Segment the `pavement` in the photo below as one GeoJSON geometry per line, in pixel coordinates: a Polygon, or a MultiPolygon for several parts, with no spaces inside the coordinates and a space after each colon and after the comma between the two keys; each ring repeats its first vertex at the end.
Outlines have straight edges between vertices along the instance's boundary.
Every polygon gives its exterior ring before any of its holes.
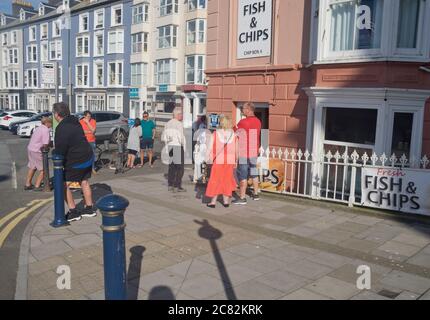
{"type": "MultiPolygon", "coordinates": [[[[263,195],[261,201],[249,201],[248,205],[225,208],[219,203],[216,209],[207,208],[202,197],[203,189],[189,182],[193,171],[187,170],[184,179],[187,193],[168,194],[163,165],[158,164],[156,169],[143,175],[119,177],[97,182],[93,186],[97,198],[112,192],[128,198],[131,203],[125,214],[128,298],[132,300],[197,300],[206,299],[311,300],[316,299],[391,300],[430,299],[430,219],[418,219],[370,210],[353,209],[340,205],[281,196],[263,195]],[[359,289],[357,268],[364,265],[370,268],[370,289],[359,289]]],[[[94,218],[85,218],[68,226],[55,229],[49,225],[53,218],[53,206],[49,204],[35,216],[25,231],[21,246],[16,299],[104,299],[103,249],[102,245],[101,214],[94,218]],[[58,266],[70,266],[71,289],[57,289],[57,281],[62,274],[58,266]]]]}

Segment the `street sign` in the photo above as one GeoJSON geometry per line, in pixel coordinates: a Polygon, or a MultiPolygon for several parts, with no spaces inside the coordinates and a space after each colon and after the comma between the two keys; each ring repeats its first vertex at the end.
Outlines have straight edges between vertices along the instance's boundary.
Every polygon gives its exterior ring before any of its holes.
{"type": "Polygon", "coordinates": [[[129,91],[129,98],[132,99],[139,99],[139,89],[137,88],[130,88],[129,91]]]}
{"type": "Polygon", "coordinates": [[[46,85],[54,85],[56,84],[55,73],[56,75],[55,68],[55,64],[53,63],[42,63],[42,73],[41,75],[42,79],[42,83],[46,85]]]}
{"type": "Polygon", "coordinates": [[[159,85],[159,92],[167,92],[168,90],[168,86],[166,85],[159,85]]]}

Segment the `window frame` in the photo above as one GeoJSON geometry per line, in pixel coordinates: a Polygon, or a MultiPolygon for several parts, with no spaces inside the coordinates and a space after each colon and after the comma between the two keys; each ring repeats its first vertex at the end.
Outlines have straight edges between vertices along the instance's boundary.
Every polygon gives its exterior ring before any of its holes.
{"type": "Polygon", "coordinates": [[[40,24],[40,40],[47,40],[49,37],[49,24],[47,23],[42,23],[44,24],[40,24]],[[44,36],[43,30],[45,26],[46,28],[46,36],[44,36]]]}
{"type": "Polygon", "coordinates": [[[54,40],[49,42],[49,59],[52,60],[62,60],[62,41],[60,40],[54,40]],[[55,55],[53,58],[52,53],[52,48],[53,44],[55,48],[55,55]]]}
{"type": "Polygon", "coordinates": [[[88,32],[90,28],[89,27],[89,13],[87,12],[79,15],[79,25],[78,30],[79,28],[79,33],[83,33],[88,32]],[[84,28],[84,20],[86,17],[86,28],[84,28]]]}
{"type": "Polygon", "coordinates": [[[62,37],[61,36],[61,20],[59,19],[52,21],[52,38],[62,37]],[[57,24],[58,26],[58,33],[54,32],[57,30],[57,24]]]}
{"type": "Polygon", "coordinates": [[[90,55],[90,40],[89,35],[81,35],[76,37],[76,57],[89,57],[90,55]],[[79,52],[78,48],[80,47],[78,45],[79,39],[82,39],[82,52],[79,52]],[[84,48],[86,47],[88,52],[86,54],[84,48]],[[85,46],[85,38],[87,41],[87,46],[85,46]]]}
{"type": "Polygon", "coordinates": [[[168,58],[166,59],[159,59],[154,62],[155,66],[154,67],[154,84],[157,85],[176,85],[177,81],[177,59],[168,58]],[[167,78],[167,73],[169,79],[167,83],[164,81],[165,79],[161,82],[159,81],[160,79],[160,74],[159,63],[162,68],[161,69],[161,73],[163,73],[165,78],[167,78]],[[169,70],[167,72],[166,69],[167,61],[169,70]]]}
{"type": "Polygon", "coordinates": [[[205,69],[206,59],[205,55],[194,54],[192,55],[187,55],[185,58],[185,78],[184,80],[186,84],[195,84],[204,85],[206,81],[206,77],[204,71],[205,69]],[[193,73],[193,80],[192,82],[188,80],[188,70],[190,70],[190,68],[188,68],[188,60],[189,58],[193,58],[194,62],[193,73]],[[201,58],[202,63],[202,67],[200,70],[199,65],[199,58],[201,58]],[[200,82],[198,81],[200,73],[201,73],[201,77],[202,81],[200,82]]]}
{"type": "Polygon", "coordinates": [[[75,87],[78,88],[86,88],[90,87],[90,68],[89,63],[80,63],[75,65],[75,87]],[[83,68],[82,69],[82,84],[79,84],[79,71],[78,73],[79,67],[83,68]],[[85,69],[87,69],[86,83],[86,85],[84,80],[85,78],[85,72],[84,74],[85,69]]]}
{"type": "Polygon", "coordinates": [[[141,87],[147,85],[148,68],[148,64],[143,62],[140,62],[136,63],[131,63],[130,66],[130,86],[133,87],[141,87]],[[133,66],[137,66],[140,65],[141,67],[140,73],[133,73],[133,66]],[[141,81],[137,81],[137,83],[132,80],[136,78],[141,81]]]}
{"type": "Polygon", "coordinates": [[[105,21],[105,9],[103,8],[94,11],[94,30],[99,30],[104,29],[105,21]],[[103,18],[102,19],[102,24],[100,27],[97,23],[98,17],[101,12],[103,18]]]}
{"type": "Polygon", "coordinates": [[[178,26],[173,24],[168,24],[170,25],[166,25],[158,27],[157,28],[157,37],[158,49],[162,49],[177,48],[178,42],[178,26]],[[171,45],[167,46],[160,46],[162,39],[167,39],[167,38],[171,39],[167,42],[171,45]],[[167,37],[166,34],[166,29],[169,29],[169,34],[167,37]],[[161,35],[161,31],[163,31],[163,35],[161,35]]]}
{"type": "Polygon", "coordinates": [[[99,32],[94,32],[94,47],[93,56],[96,57],[104,56],[105,48],[105,41],[104,32],[102,31],[97,31],[99,32]],[[102,40],[102,42],[101,53],[98,52],[98,37],[101,36],[102,40]]]}
{"type": "Polygon", "coordinates": [[[123,87],[124,85],[124,61],[122,60],[116,60],[114,61],[109,61],[107,64],[107,69],[108,75],[107,73],[108,78],[107,85],[109,87],[123,87]],[[115,76],[115,80],[113,84],[111,81],[111,65],[114,64],[115,66],[114,74],[115,76]],[[121,65],[121,74],[119,71],[119,65],[121,65]]]}
{"type": "Polygon", "coordinates": [[[35,44],[31,44],[26,46],[26,62],[29,63],[37,63],[38,61],[38,46],[35,44]],[[32,50],[30,51],[32,51],[30,55],[29,56],[29,51],[30,47],[32,50]],[[29,59],[30,57],[31,55],[31,58],[34,58],[35,55],[35,59],[29,59]]]}
{"type": "Polygon", "coordinates": [[[108,54],[120,54],[124,53],[124,30],[122,29],[116,29],[108,32],[108,54]],[[114,34],[115,34],[115,48],[112,52],[111,43],[111,35],[114,34]],[[118,38],[118,34],[121,34],[121,39],[122,39],[119,43],[118,38]],[[121,44],[120,48],[119,45],[119,44],[121,44]]]}
{"type": "Polygon", "coordinates": [[[30,43],[32,41],[36,41],[37,37],[37,30],[36,26],[30,26],[28,30],[29,30],[29,39],[30,43]]]}
{"type": "Polygon", "coordinates": [[[201,6],[201,3],[200,3],[202,0],[188,0],[187,3],[187,8],[188,12],[192,12],[198,10],[203,10],[207,8],[207,0],[203,0],[204,1],[204,6],[201,6]],[[195,8],[191,8],[191,4],[192,2],[196,2],[196,4],[195,8]]]}
{"type": "Polygon", "coordinates": [[[177,14],[179,11],[179,1],[177,0],[159,0],[159,17],[169,16],[170,15],[177,14]],[[172,12],[168,13],[168,8],[171,7],[171,11],[172,12]]]}
{"type": "Polygon", "coordinates": [[[147,23],[149,20],[149,3],[143,2],[145,3],[140,3],[132,6],[132,25],[143,23],[147,23]],[[137,21],[136,17],[139,17],[137,16],[142,16],[142,20],[141,21],[137,21]],[[140,8],[142,8],[142,12],[135,12],[140,8]]]}
{"type": "Polygon", "coordinates": [[[111,25],[112,27],[121,26],[124,24],[124,12],[122,3],[117,5],[111,6],[111,25]],[[116,22],[115,18],[115,14],[117,9],[120,9],[121,11],[121,22],[119,23],[116,22]]]}
{"type": "Polygon", "coordinates": [[[98,88],[103,87],[104,87],[105,81],[105,75],[104,60],[95,60],[93,64],[93,86],[98,88]],[[98,81],[98,74],[99,66],[101,66],[102,74],[102,82],[101,85],[98,81]]]}
{"type": "Polygon", "coordinates": [[[36,68],[29,68],[31,69],[26,69],[25,74],[25,86],[29,88],[38,88],[38,69],[36,68]],[[33,81],[30,81],[31,80],[33,81]]]}

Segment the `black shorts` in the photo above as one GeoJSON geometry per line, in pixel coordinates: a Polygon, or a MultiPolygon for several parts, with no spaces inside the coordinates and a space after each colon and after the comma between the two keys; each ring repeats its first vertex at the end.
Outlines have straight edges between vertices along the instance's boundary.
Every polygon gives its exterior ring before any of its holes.
{"type": "Polygon", "coordinates": [[[74,168],[66,169],[65,168],[64,175],[65,182],[79,182],[79,183],[85,180],[89,180],[91,177],[92,171],[92,167],[87,167],[89,168],[77,169],[74,168]]]}
{"type": "Polygon", "coordinates": [[[128,154],[136,156],[137,155],[138,151],[130,149],[128,149],[128,154]]]}

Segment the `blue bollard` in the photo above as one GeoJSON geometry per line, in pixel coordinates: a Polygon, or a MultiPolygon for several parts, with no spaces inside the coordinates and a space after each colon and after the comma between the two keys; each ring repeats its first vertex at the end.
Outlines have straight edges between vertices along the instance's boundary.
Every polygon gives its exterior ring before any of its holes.
{"type": "Polygon", "coordinates": [[[102,214],[103,245],[104,263],[104,273],[105,295],[105,300],[127,300],[126,275],[125,237],[125,230],[124,213],[130,202],[123,197],[116,195],[107,195],[99,200],[96,205],[102,214]]]}
{"type": "Polygon", "coordinates": [[[55,155],[55,153],[52,157],[54,165],[53,164],[54,172],[54,203],[55,211],[54,220],[50,225],[56,228],[69,224],[65,217],[65,212],[64,195],[65,191],[64,184],[64,169],[63,165],[64,157],[60,155],[55,155]]]}

